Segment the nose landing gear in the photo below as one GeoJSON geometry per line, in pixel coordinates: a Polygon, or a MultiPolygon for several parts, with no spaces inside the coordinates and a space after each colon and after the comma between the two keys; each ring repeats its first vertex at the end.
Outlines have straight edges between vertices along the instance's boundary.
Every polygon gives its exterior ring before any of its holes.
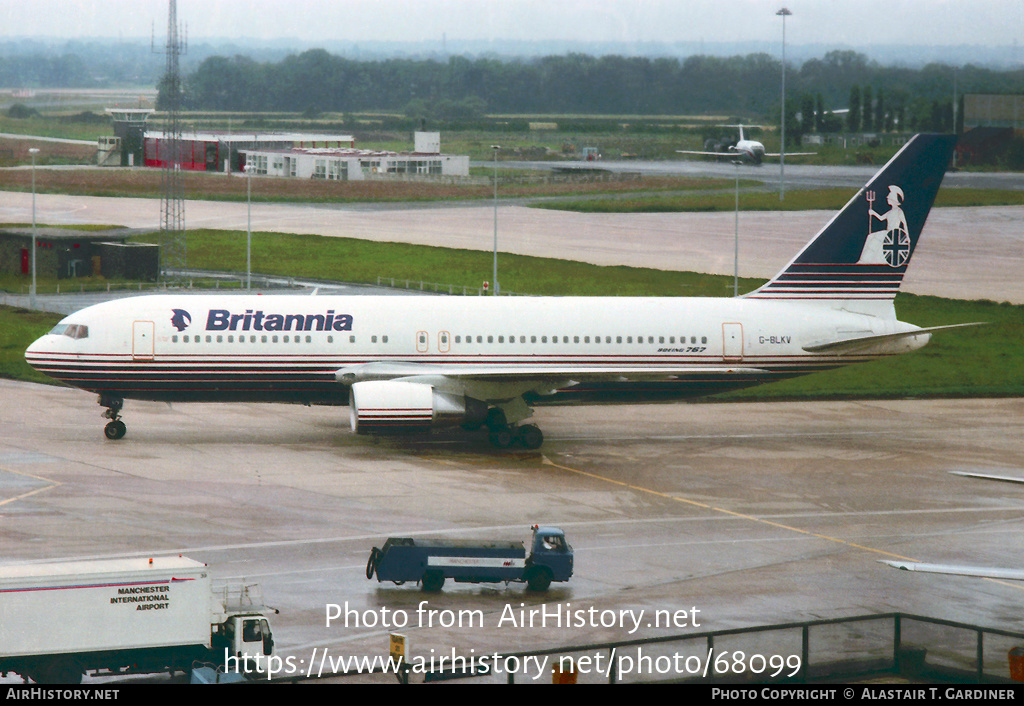
{"type": "Polygon", "coordinates": [[[110,420],[104,428],[104,434],[107,439],[116,440],[123,438],[126,432],[126,426],[120,417],[120,411],[124,402],[122,398],[105,395],[101,395],[97,403],[107,408],[101,416],[110,420]]]}

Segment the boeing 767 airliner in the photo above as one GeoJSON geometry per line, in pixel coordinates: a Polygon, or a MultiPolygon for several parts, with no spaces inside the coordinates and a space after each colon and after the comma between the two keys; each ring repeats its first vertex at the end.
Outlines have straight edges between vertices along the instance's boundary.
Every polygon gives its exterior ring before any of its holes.
{"type": "Polygon", "coordinates": [[[121,416],[124,399],[208,402],[261,401],[350,405],[351,428],[358,433],[410,433],[447,425],[488,429],[493,445],[538,448],[544,439],[538,426],[524,423],[538,403],[577,401],[658,401],[718,393],[910,351],[926,345],[934,328],[923,329],[897,320],[893,303],[954,149],[955,136],[917,135],[772,279],[754,292],[732,298],[283,296],[161,294],[111,301],[73,313],[27,349],[25,358],[34,368],[66,384],[96,393],[108,419],[105,437],[119,440],[126,432],[121,416]]]}

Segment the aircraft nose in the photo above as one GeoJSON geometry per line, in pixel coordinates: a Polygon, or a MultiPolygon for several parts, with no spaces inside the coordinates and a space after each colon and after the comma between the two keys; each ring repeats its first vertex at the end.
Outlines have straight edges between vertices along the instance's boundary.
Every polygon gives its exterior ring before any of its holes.
{"type": "Polygon", "coordinates": [[[25,350],[24,357],[28,365],[37,371],[46,373],[45,368],[49,359],[52,355],[60,350],[61,337],[56,337],[51,334],[46,334],[33,341],[25,350]]]}
{"type": "Polygon", "coordinates": [[[24,355],[26,362],[35,369],[38,369],[37,364],[39,360],[39,353],[41,349],[41,343],[45,337],[40,337],[31,343],[26,349],[24,355]]]}

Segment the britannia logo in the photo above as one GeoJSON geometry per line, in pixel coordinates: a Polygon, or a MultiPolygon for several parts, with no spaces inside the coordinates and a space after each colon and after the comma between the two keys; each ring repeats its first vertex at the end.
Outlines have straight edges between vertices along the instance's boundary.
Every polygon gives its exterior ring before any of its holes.
{"type": "Polygon", "coordinates": [[[191,324],[191,317],[189,313],[182,309],[173,309],[172,311],[171,324],[180,332],[185,330],[191,324]]]}
{"type": "Polygon", "coordinates": [[[868,235],[860,258],[857,264],[885,264],[895,268],[906,264],[911,254],[911,243],[907,221],[901,206],[904,200],[904,191],[899,187],[891,184],[886,200],[891,209],[881,215],[873,209],[873,203],[876,199],[875,191],[866,191],[866,198],[868,205],[868,235]],[[876,220],[884,222],[885,227],[877,231],[872,231],[876,220]]]}

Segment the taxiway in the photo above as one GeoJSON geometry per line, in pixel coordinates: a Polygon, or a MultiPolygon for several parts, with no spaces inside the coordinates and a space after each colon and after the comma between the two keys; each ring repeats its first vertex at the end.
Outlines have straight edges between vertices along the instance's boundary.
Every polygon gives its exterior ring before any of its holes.
{"type": "Polygon", "coordinates": [[[1014,582],[900,572],[879,562],[888,558],[995,566],[1018,565],[1024,553],[1024,489],[962,477],[955,470],[1024,477],[1024,400],[925,400],[746,404],[700,403],[613,407],[553,407],[537,410],[548,438],[541,452],[495,453],[484,439],[459,431],[406,439],[373,439],[350,434],[346,408],[257,405],[175,405],[129,402],[125,409],[130,433],[119,443],[105,441],[93,396],[81,391],[5,381],[0,390],[0,529],[3,562],[181,553],[209,563],[215,576],[259,582],[274,608],[277,652],[305,666],[317,654],[335,657],[386,655],[388,630],[378,620],[404,613],[410,654],[480,654],[687,632],[648,625],[498,625],[503,613],[546,606],[607,611],[688,611],[697,631],[888,611],[903,611],[1004,629],[1022,629],[1019,607],[1024,586],[1014,582]],[[527,539],[532,523],[561,525],[576,552],[576,576],[545,594],[529,594],[522,586],[449,584],[437,595],[368,580],[363,575],[368,552],[390,535],[527,539]],[[360,618],[326,625],[332,604],[353,610],[360,618]],[[452,625],[441,620],[465,611],[482,616],[482,624],[452,625]],[[419,609],[425,605],[437,622],[421,624],[419,609]]]}
{"type": "MultiPolygon", "coordinates": [[[[499,281],[501,252],[573,260],[601,265],[645,267],[732,275],[734,267],[735,214],[727,213],[588,214],[537,209],[513,204],[498,207],[499,281]]],[[[902,288],[908,292],[964,299],[985,299],[1024,304],[1024,291],[1019,282],[1019,273],[1024,270],[1024,235],[1019,226],[1024,217],[1024,206],[933,209],[902,288]]],[[[491,204],[418,207],[380,205],[372,209],[295,204],[252,204],[253,231],[286,232],[492,251],[495,212],[491,204]]],[[[778,272],[832,217],[834,212],[800,211],[796,212],[741,212],[739,220],[739,276],[769,278],[778,272]]],[[[37,221],[53,225],[88,224],[114,224],[132,228],[155,228],[159,221],[159,201],[154,200],[38,194],[37,221]]],[[[248,215],[245,203],[188,201],[185,206],[187,227],[246,231],[248,215]]],[[[31,222],[31,194],[2,193],[0,222],[31,222]]]]}

